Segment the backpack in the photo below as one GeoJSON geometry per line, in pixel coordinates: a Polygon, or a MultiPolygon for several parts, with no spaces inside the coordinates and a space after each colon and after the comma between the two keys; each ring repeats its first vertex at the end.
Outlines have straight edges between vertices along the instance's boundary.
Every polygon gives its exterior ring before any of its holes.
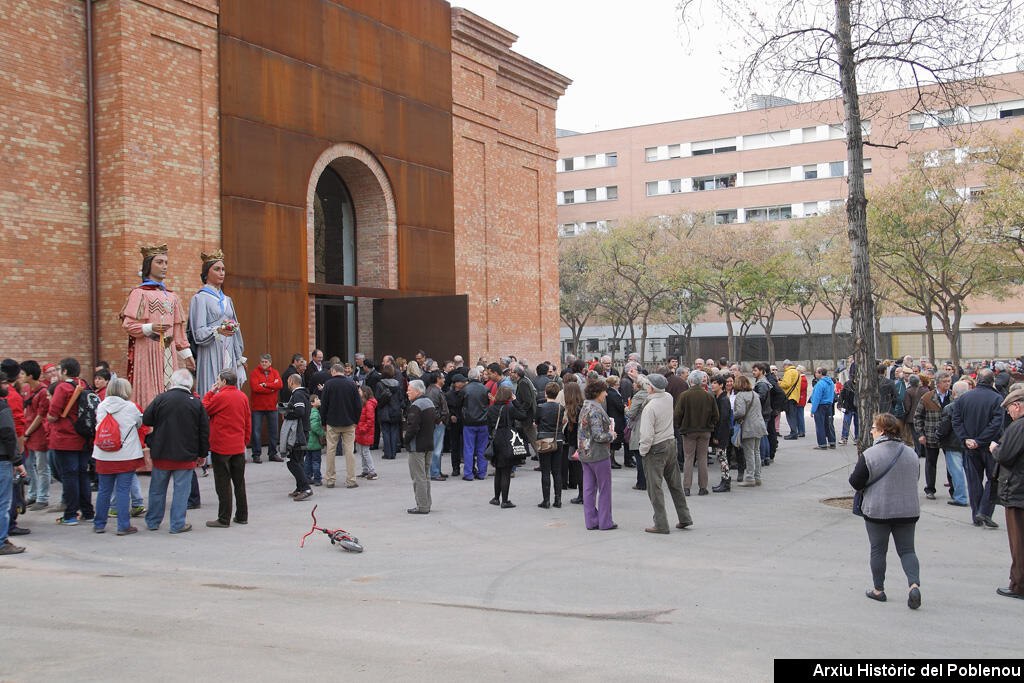
{"type": "Polygon", "coordinates": [[[786,410],[788,399],[785,392],[777,381],[769,381],[770,386],[769,399],[772,410],[778,413],[784,413],[786,410]]]}
{"type": "Polygon", "coordinates": [[[110,452],[117,451],[121,448],[123,443],[120,433],[120,426],[113,414],[108,413],[96,428],[96,433],[94,442],[97,447],[104,451],[110,452]]]}
{"type": "Polygon", "coordinates": [[[385,384],[379,383],[376,397],[379,406],[384,406],[385,408],[390,401],[392,394],[390,388],[385,384]]]}
{"type": "Polygon", "coordinates": [[[80,435],[88,439],[92,439],[96,430],[96,409],[100,402],[100,399],[96,392],[88,388],[83,388],[77,400],[77,416],[73,425],[76,432],[80,435]]]}

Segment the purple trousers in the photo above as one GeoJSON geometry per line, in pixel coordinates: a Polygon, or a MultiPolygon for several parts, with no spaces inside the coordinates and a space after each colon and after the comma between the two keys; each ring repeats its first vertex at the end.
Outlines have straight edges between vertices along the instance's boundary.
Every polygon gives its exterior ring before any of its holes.
{"type": "Polygon", "coordinates": [[[611,459],[605,459],[594,463],[582,462],[583,478],[583,504],[586,528],[590,529],[599,528],[603,530],[610,528],[614,525],[611,509],[611,459]]]}

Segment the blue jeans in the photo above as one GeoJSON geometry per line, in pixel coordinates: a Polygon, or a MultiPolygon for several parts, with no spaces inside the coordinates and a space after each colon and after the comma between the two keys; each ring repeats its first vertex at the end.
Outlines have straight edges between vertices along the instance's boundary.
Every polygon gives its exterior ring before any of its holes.
{"type": "Polygon", "coordinates": [[[0,545],[4,545],[7,541],[10,522],[10,510],[13,494],[13,466],[10,460],[2,460],[0,463],[0,545]]]}
{"type": "Polygon", "coordinates": [[[441,462],[443,450],[446,425],[442,423],[436,425],[433,434],[434,446],[431,459],[430,474],[432,478],[440,477],[441,473],[441,462]]]}
{"type": "Polygon", "coordinates": [[[477,425],[473,426],[465,425],[463,429],[463,451],[464,455],[463,464],[463,477],[472,479],[475,462],[477,471],[476,476],[481,479],[486,478],[488,462],[484,457],[484,453],[489,435],[487,425],[477,425]]]}
{"type": "Polygon", "coordinates": [[[29,491],[29,497],[41,503],[48,503],[51,478],[47,450],[40,451],[26,450],[26,469],[33,474],[29,491]]]}
{"type": "Polygon", "coordinates": [[[805,406],[797,405],[796,409],[796,413],[798,424],[798,433],[801,437],[806,434],[805,421],[805,406]]]}
{"type": "Polygon", "coordinates": [[[796,436],[800,433],[798,413],[801,409],[797,404],[797,402],[792,400],[788,400],[786,406],[785,412],[789,429],[789,436],[796,436]]]}
{"type": "Polygon", "coordinates": [[[317,450],[307,450],[305,458],[305,472],[306,476],[311,482],[318,483],[322,482],[321,463],[322,450],[317,450]]]}
{"type": "Polygon", "coordinates": [[[859,440],[859,424],[858,413],[855,411],[848,411],[844,413],[841,432],[841,436],[843,440],[847,440],[850,432],[849,430],[851,421],[852,421],[854,429],[854,438],[859,440]]]}
{"type": "Polygon", "coordinates": [[[380,426],[382,448],[383,452],[382,457],[385,459],[394,459],[396,456],[399,445],[400,445],[399,424],[390,422],[382,422],[380,426]]]}
{"type": "Polygon", "coordinates": [[[253,458],[259,458],[262,454],[261,433],[264,420],[268,423],[269,442],[267,454],[269,458],[277,456],[279,429],[278,411],[274,410],[267,411],[252,411],[252,432],[251,445],[253,458]]]}
{"type": "Polygon", "coordinates": [[[144,503],[141,485],[137,474],[133,472],[133,475],[131,483],[130,495],[131,507],[143,507],[144,503]]]}
{"type": "Polygon", "coordinates": [[[80,510],[84,518],[93,518],[94,512],[91,497],[91,488],[88,470],[89,464],[89,452],[84,450],[80,451],[72,451],[56,450],[55,454],[62,476],[64,502],[66,506],[63,519],[68,520],[75,519],[80,510]]]}
{"type": "Polygon", "coordinates": [[[97,496],[94,523],[94,529],[104,529],[107,523],[108,514],[110,507],[112,493],[114,494],[117,519],[117,526],[119,531],[126,531],[130,526],[130,491],[134,472],[125,472],[116,474],[98,474],[99,484],[97,496]]]}
{"type": "Polygon", "coordinates": [[[170,531],[179,531],[185,526],[188,501],[191,492],[192,478],[194,470],[190,469],[172,470],[166,470],[154,468],[151,474],[151,481],[149,491],[149,508],[145,517],[147,527],[151,529],[157,529],[164,518],[168,482],[173,479],[173,494],[170,511],[170,531]]]}
{"type": "Polygon", "coordinates": [[[50,470],[51,476],[53,479],[61,483],[63,480],[59,462],[56,455],[56,451],[52,449],[47,451],[47,458],[50,470]]]}
{"type": "Polygon", "coordinates": [[[963,453],[959,451],[953,451],[944,449],[946,468],[952,481],[953,491],[953,500],[959,503],[968,504],[967,486],[963,460],[963,453]]]}
{"type": "Polygon", "coordinates": [[[836,439],[833,416],[834,416],[834,403],[822,403],[817,406],[814,415],[816,438],[818,446],[835,445],[836,439]]]}

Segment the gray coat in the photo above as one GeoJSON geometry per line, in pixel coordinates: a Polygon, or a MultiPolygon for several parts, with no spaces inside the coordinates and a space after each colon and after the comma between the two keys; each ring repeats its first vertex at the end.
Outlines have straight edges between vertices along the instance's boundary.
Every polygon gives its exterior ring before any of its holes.
{"type": "Polygon", "coordinates": [[[752,391],[737,392],[733,413],[734,421],[741,423],[741,436],[743,440],[762,437],[767,435],[767,428],[763,417],[759,397],[752,391]]]}
{"type": "Polygon", "coordinates": [[[625,411],[625,415],[630,422],[630,436],[627,449],[635,451],[639,449],[640,437],[640,429],[642,412],[649,395],[647,389],[635,391],[632,397],[630,404],[625,411]]]}
{"type": "Polygon", "coordinates": [[[886,439],[877,442],[862,454],[869,473],[868,481],[875,479],[889,466],[898,451],[900,455],[891,470],[864,490],[862,508],[865,517],[875,520],[902,519],[918,517],[920,513],[920,506],[917,489],[920,472],[920,463],[916,452],[898,440],[886,439]]]}

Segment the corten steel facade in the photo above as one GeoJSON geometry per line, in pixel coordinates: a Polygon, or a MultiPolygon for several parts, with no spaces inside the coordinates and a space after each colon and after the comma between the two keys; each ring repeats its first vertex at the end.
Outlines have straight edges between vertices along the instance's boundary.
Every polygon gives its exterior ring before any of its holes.
{"type": "Polygon", "coordinates": [[[3,355],[55,360],[68,354],[90,359],[89,220],[86,5],[92,4],[98,239],[98,355],[123,371],[126,343],[117,317],[129,290],[138,282],[138,245],[168,242],[172,269],[167,284],[187,301],[199,286],[199,252],[223,246],[228,268],[227,292],[234,298],[250,359],[269,350],[280,365],[294,352],[307,353],[316,341],[316,302],[356,297],[358,339],[347,351],[384,352],[373,348],[372,298],[468,294],[469,341],[462,354],[512,352],[534,357],[557,353],[557,324],[539,326],[535,315],[517,316],[517,303],[537,310],[537,300],[557,303],[554,202],[554,107],[569,81],[509,51],[514,36],[441,0],[393,3],[368,0],[95,0],[91,3],[56,0],[19,0],[0,4],[0,136],[4,141],[4,182],[0,190],[0,215],[4,216],[4,292],[0,312],[8,322],[0,336],[3,355]],[[317,280],[313,198],[321,172],[339,176],[351,197],[355,223],[356,271],[345,285],[317,280]],[[474,163],[462,163],[452,150],[471,116],[456,103],[467,102],[488,121],[490,137],[478,136],[491,153],[495,178],[486,215],[465,211],[480,195],[463,198],[454,188],[476,193],[474,163]],[[534,258],[514,265],[537,272],[534,290],[506,287],[501,296],[511,312],[483,307],[492,290],[503,285],[507,272],[475,268],[471,259],[495,229],[534,258]],[[467,58],[490,66],[477,69],[487,96],[452,81],[467,58]],[[516,181],[499,191],[501,165],[512,163],[536,169],[533,186],[516,181]],[[538,111],[533,128],[520,123],[525,103],[538,111]],[[484,217],[527,216],[495,228],[484,217]],[[499,145],[519,147],[526,156],[501,155],[499,145]]]}

